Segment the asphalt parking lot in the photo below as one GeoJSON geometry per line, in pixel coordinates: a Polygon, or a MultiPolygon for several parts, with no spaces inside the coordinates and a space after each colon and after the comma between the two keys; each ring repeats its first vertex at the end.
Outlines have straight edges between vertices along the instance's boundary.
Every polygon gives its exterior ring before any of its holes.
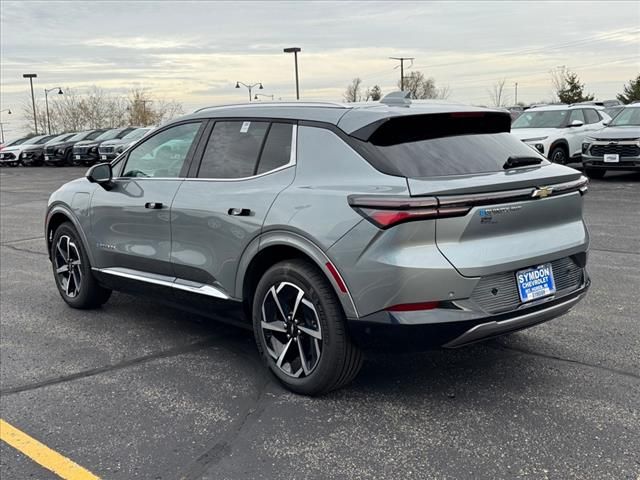
{"type": "MultiPolygon", "coordinates": [[[[586,202],[586,218],[592,237],[589,270],[594,284],[586,300],[562,318],[510,336],[459,350],[370,357],[356,381],[346,389],[315,399],[292,395],[281,388],[261,365],[250,333],[117,292],[103,309],[89,312],[70,310],[57,294],[47,259],[42,230],[44,210],[49,193],[68,180],[84,173],[80,168],[4,168],[0,170],[1,280],[0,316],[1,418],[103,479],[191,479],[301,479],[305,478],[410,479],[522,478],[541,479],[640,479],[640,176],[620,173],[592,183],[586,202]]],[[[0,441],[0,475],[3,479],[58,478],[18,451],[0,441]]]]}

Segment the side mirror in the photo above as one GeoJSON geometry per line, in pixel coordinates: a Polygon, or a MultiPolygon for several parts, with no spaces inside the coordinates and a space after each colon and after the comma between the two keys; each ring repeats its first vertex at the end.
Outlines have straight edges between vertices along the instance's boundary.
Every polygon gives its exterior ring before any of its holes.
{"type": "Polygon", "coordinates": [[[573,120],[569,126],[570,127],[580,127],[584,125],[584,122],[580,120],[573,120]]]}
{"type": "Polygon", "coordinates": [[[85,176],[90,183],[96,183],[100,185],[104,188],[108,190],[110,189],[112,182],[113,173],[112,172],[112,168],[110,163],[101,163],[93,166],[88,170],[85,176]]]}
{"type": "Polygon", "coordinates": [[[603,121],[602,124],[604,126],[608,126],[609,124],[609,122],[607,121],[603,121]]]}

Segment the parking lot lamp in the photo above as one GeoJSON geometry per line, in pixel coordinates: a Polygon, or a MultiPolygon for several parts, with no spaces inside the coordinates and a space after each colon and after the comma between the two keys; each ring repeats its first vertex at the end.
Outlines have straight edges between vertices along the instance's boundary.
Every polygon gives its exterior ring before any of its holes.
{"type": "Polygon", "coordinates": [[[37,74],[33,73],[29,74],[23,74],[23,78],[29,78],[31,91],[32,100],[33,112],[34,120],[35,132],[36,136],[38,133],[37,120],[35,104],[35,99],[33,87],[33,78],[37,78],[37,74]]]}
{"type": "Polygon", "coordinates": [[[48,103],[48,93],[51,91],[58,89],[58,94],[61,95],[64,93],[61,88],[62,87],[54,87],[50,89],[44,89],[45,95],[46,112],[47,118],[47,120],[48,132],[50,136],[51,134],[50,117],[48,103]]]}
{"type": "Polygon", "coordinates": [[[242,85],[248,89],[249,95],[249,100],[251,103],[252,99],[252,89],[258,86],[259,89],[263,89],[263,86],[261,82],[258,82],[254,84],[250,85],[244,83],[237,80],[235,88],[239,89],[241,84],[242,85]]]}
{"type": "Polygon", "coordinates": [[[300,99],[299,92],[299,86],[298,63],[298,59],[297,55],[301,50],[301,48],[297,47],[290,47],[292,48],[287,48],[283,49],[284,53],[294,53],[295,72],[296,90],[296,99],[298,100],[300,99]]]}

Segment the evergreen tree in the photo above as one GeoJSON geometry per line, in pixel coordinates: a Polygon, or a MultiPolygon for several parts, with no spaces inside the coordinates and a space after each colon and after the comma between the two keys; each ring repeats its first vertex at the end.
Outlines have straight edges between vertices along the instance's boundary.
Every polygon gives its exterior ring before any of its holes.
{"type": "Polygon", "coordinates": [[[569,104],[586,101],[590,101],[594,99],[593,95],[584,93],[584,84],[580,83],[578,76],[572,72],[567,72],[565,78],[565,86],[557,92],[558,97],[561,102],[569,104]]]}
{"type": "Polygon", "coordinates": [[[632,103],[634,101],[640,101],[640,73],[636,78],[629,81],[629,84],[624,86],[624,93],[617,95],[617,99],[626,104],[632,103]]]}

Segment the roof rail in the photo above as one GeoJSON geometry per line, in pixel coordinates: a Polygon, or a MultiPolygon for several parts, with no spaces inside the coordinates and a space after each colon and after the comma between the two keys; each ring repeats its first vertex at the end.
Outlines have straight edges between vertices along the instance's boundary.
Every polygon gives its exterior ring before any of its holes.
{"type": "Polygon", "coordinates": [[[411,93],[406,91],[396,91],[388,94],[383,97],[380,101],[380,103],[388,105],[396,105],[407,106],[411,104],[411,93]]]}
{"type": "Polygon", "coordinates": [[[344,104],[333,102],[323,102],[319,101],[315,102],[311,101],[300,102],[296,101],[275,101],[271,102],[259,101],[261,102],[248,103],[230,104],[216,105],[203,107],[196,110],[192,113],[197,113],[206,110],[221,108],[245,108],[252,107],[277,106],[313,107],[319,107],[346,108],[344,104]]]}

